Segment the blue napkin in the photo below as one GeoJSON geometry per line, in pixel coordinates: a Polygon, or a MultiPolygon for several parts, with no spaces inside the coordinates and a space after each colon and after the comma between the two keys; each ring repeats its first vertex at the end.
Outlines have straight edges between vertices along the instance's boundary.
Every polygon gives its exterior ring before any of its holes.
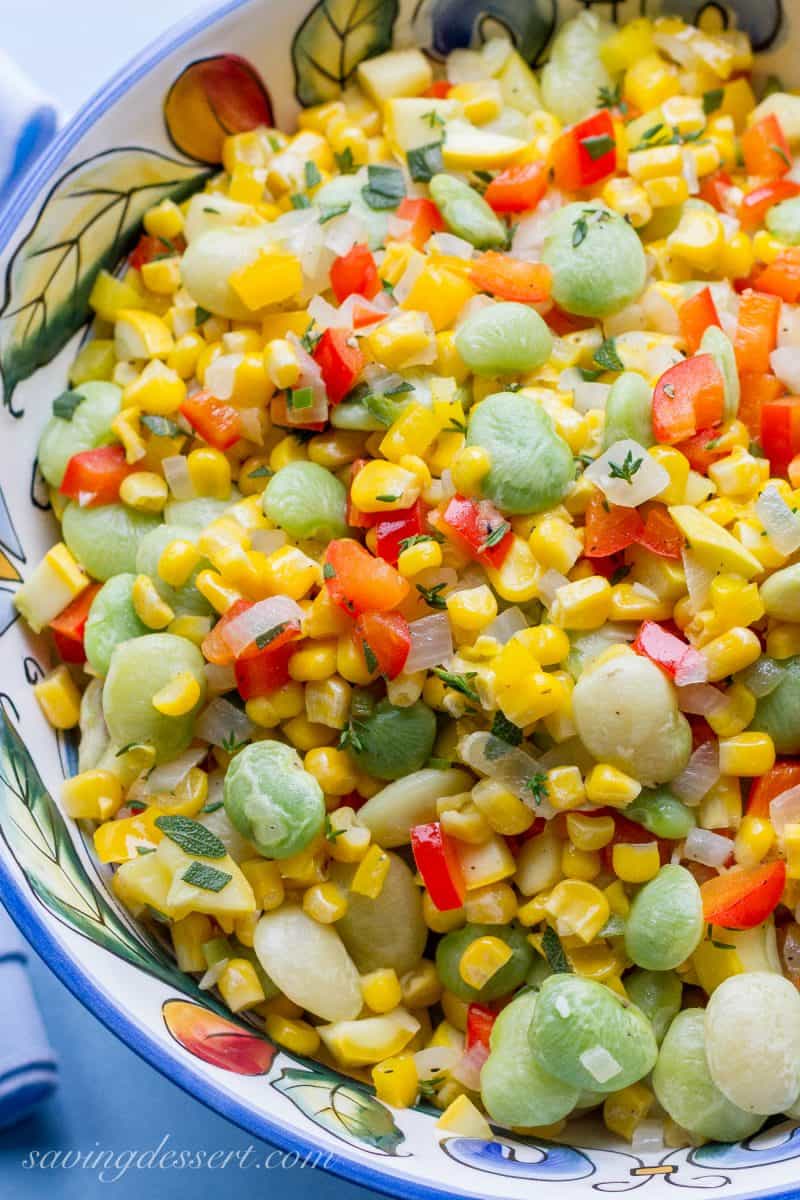
{"type": "Polygon", "coordinates": [[[0,49],[0,198],[4,198],[11,185],[16,182],[27,165],[40,153],[55,134],[58,124],[58,112],[51,100],[37,87],[4,52],[0,49]]]}
{"type": "Polygon", "coordinates": [[[0,1129],[14,1124],[29,1114],[34,1107],[52,1094],[57,1085],[57,1060],[48,1040],[30,983],[27,968],[27,949],[5,910],[0,906],[0,1129]]]}

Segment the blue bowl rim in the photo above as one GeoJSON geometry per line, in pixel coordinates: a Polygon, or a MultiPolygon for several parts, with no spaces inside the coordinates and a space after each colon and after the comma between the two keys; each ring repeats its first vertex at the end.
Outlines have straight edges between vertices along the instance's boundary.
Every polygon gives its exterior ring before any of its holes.
{"type": "MultiPolygon", "coordinates": [[[[13,867],[0,859],[0,899],[18,928],[68,990],[127,1046],[185,1092],[256,1137],[302,1157],[319,1153],[320,1144],[287,1131],[278,1121],[255,1115],[252,1109],[213,1084],[175,1050],[163,1046],[123,1012],[66,951],[39,914],[35,898],[29,899],[13,877],[13,867]]],[[[214,4],[170,27],[111,77],[76,113],[22,178],[0,210],[0,253],[6,248],[39,192],[90,127],[169,54],[231,13],[252,4],[253,0],[229,0],[222,4],[214,4]]],[[[396,1160],[387,1156],[385,1170],[368,1166],[347,1151],[334,1150],[332,1163],[323,1169],[340,1178],[403,1200],[452,1200],[453,1195],[480,1200],[483,1193],[459,1191],[398,1177],[396,1160]]],[[[739,1200],[797,1200],[798,1189],[783,1191],[761,1190],[739,1200]]]]}

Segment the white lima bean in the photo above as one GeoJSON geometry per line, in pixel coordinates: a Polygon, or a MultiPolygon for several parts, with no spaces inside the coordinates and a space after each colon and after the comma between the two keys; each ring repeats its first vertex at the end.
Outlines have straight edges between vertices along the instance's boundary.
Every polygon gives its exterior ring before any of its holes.
{"type": "Polygon", "coordinates": [[[411,827],[436,819],[436,801],[441,797],[454,795],[469,789],[474,779],[465,771],[457,768],[443,770],[426,768],[394,781],[371,798],[359,811],[359,823],[369,828],[375,841],[387,849],[409,844],[411,827]]]}
{"type": "Polygon", "coordinates": [[[262,916],[255,929],[253,945],[261,965],[280,990],[294,1003],[327,1021],[355,1020],[363,1004],[359,973],[335,929],[315,921],[298,906],[286,905],[262,916]]]}
{"type": "Polygon", "coordinates": [[[729,977],[714,992],[709,1001],[705,1016],[706,1051],[709,1069],[714,1083],[728,1099],[746,1112],[769,1114],[783,1112],[797,1101],[800,1090],[800,995],[791,983],[782,976],[766,972],[751,972],[729,977]]]}

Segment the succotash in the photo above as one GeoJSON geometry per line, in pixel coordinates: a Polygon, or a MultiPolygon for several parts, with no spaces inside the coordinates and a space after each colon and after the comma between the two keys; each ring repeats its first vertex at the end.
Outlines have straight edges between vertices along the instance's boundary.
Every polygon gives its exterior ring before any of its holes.
{"type": "Polygon", "coordinates": [[[123,274],[99,273],[91,295],[98,333],[82,347],[42,434],[38,457],[63,534],[15,595],[31,630],[50,634],[61,662],[34,690],[53,727],[80,729],[80,770],[62,789],[65,813],[86,824],[118,898],[137,918],[169,926],[177,962],[237,1013],[252,1013],[275,1043],[364,1079],[389,1105],[436,1104],[440,1129],[489,1139],[499,1126],[559,1134],[571,1113],[597,1109],[612,1133],[632,1141],[642,1123],[661,1119],[669,1146],[749,1136],[773,1113],[800,1115],[800,336],[800,100],[775,85],[759,100],[743,33],[708,33],[670,18],[611,28],[587,12],[562,27],[539,77],[503,39],[453,53],[437,71],[416,49],[366,60],[340,99],[300,113],[295,134],[262,127],[227,138],[223,171],[185,204],[158,203],[123,274]]]}

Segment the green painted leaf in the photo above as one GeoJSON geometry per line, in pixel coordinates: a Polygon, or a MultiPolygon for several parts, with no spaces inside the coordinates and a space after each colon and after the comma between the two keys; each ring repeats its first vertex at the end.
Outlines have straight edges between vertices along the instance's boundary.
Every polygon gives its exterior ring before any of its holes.
{"type": "Polygon", "coordinates": [[[323,1129],[351,1145],[383,1155],[394,1156],[406,1138],[395,1123],[390,1110],[360,1085],[342,1078],[322,1068],[306,1069],[285,1068],[271,1085],[284,1095],[302,1112],[323,1129]]]}
{"type": "Polygon", "coordinates": [[[301,105],[308,106],[336,98],[361,61],[391,48],[392,32],[399,6],[397,0],[319,0],[297,31],[292,44],[292,58],[295,74],[297,98],[301,105]]]}
{"type": "Polygon", "coordinates": [[[17,385],[54,357],[89,316],[88,297],[99,270],[113,268],[134,243],[144,211],[166,197],[181,200],[203,186],[209,173],[194,163],[183,162],[141,147],[104,152],[73,168],[55,186],[42,207],[34,227],[17,250],[11,262],[0,318],[0,370],[3,382],[3,403],[15,417],[23,415],[11,402],[17,385]]]}

